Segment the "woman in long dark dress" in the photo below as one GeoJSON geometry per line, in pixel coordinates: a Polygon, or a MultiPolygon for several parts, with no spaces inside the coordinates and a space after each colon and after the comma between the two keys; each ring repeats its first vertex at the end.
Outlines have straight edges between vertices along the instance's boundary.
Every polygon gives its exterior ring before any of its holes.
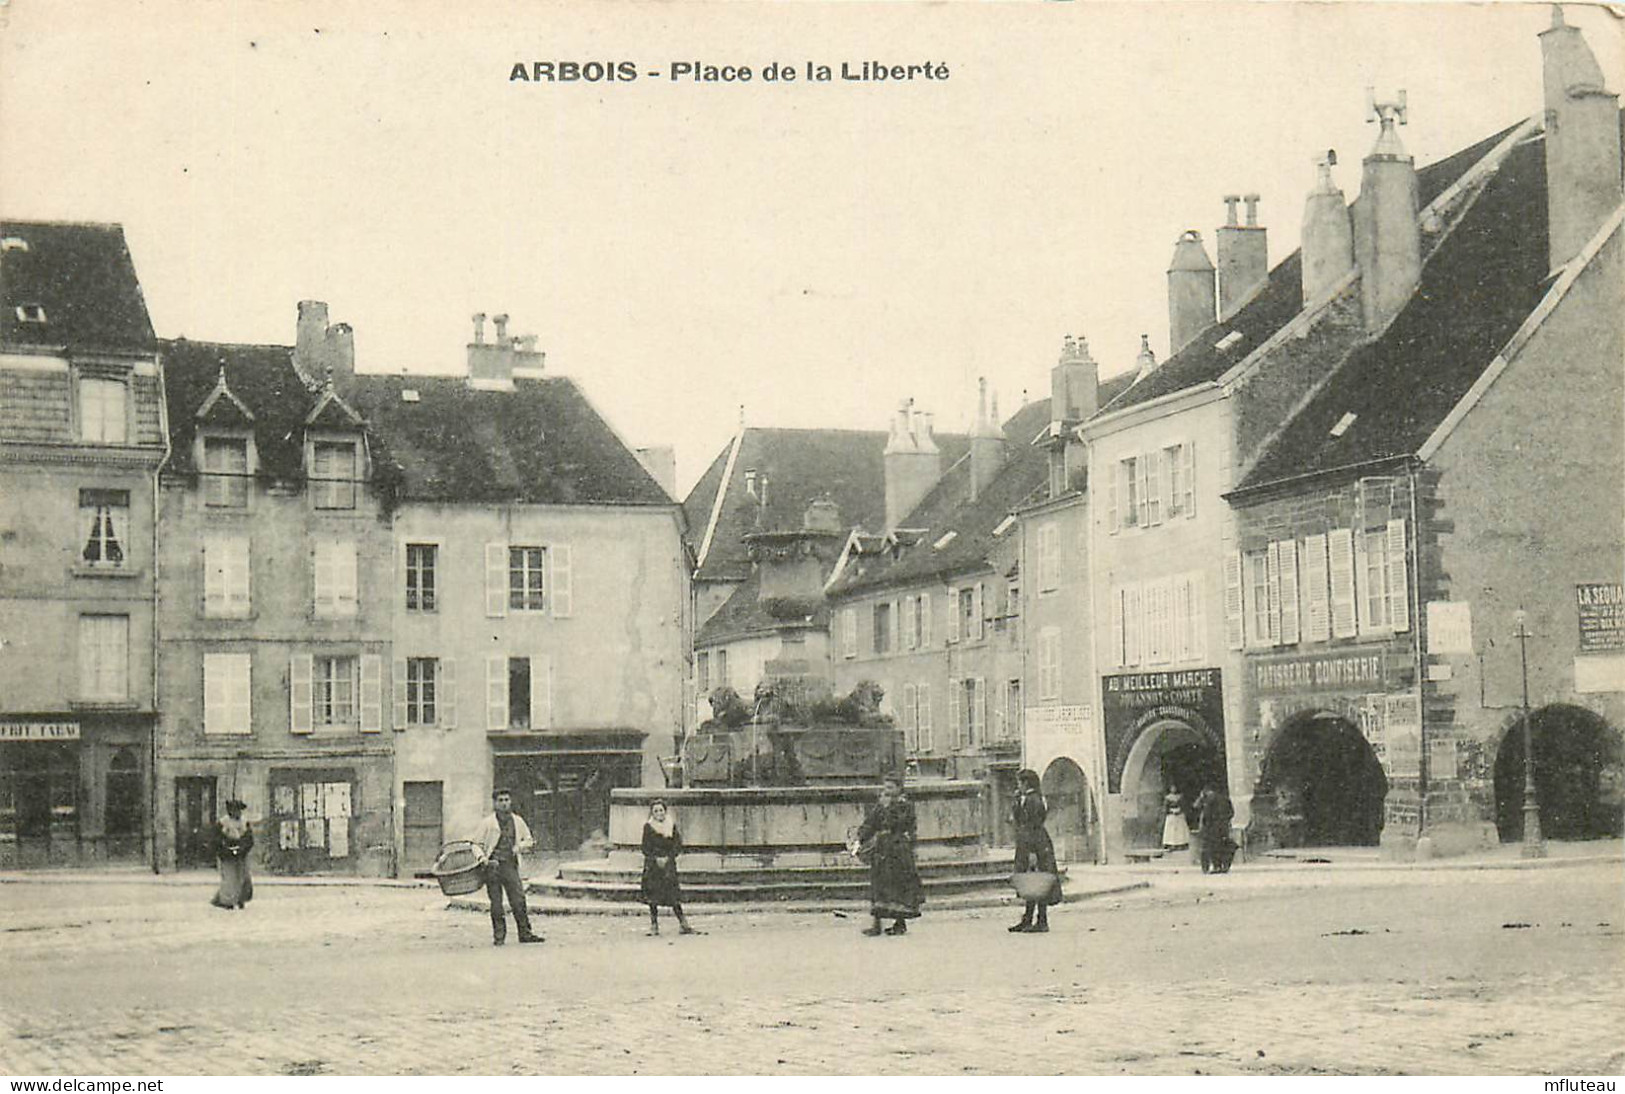
{"type": "Polygon", "coordinates": [[[871,912],[874,923],[862,933],[871,936],[881,935],[883,919],[892,919],[894,924],[883,932],[892,935],[906,934],[906,919],[918,917],[923,903],[923,892],[915,857],[917,822],[914,805],[904,796],[901,776],[891,775],[885,778],[879,802],[869,813],[857,834],[859,844],[872,844],[871,887],[871,912]]]}
{"type": "Polygon", "coordinates": [[[1202,873],[1227,873],[1230,867],[1234,849],[1230,836],[1230,830],[1234,815],[1234,807],[1227,794],[1217,787],[1208,786],[1198,798],[1200,854],[1202,873]]]}
{"type": "Polygon", "coordinates": [[[647,933],[653,937],[659,934],[659,906],[669,906],[678,919],[681,935],[698,933],[688,922],[682,908],[682,894],[677,868],[677,858],[682,850],[681,835],[665,801],[658,799],[651,803],[650,812],[642,833],[642,847],[644,862],[641,880],[642,896],[650,911],[650,927],[647,933]]]}
{"type": "Polygon", "coordinates": [[[248,857],[254,843],[251,827],[243,815],[245,803],[234,798],[225,803],[227,817],[217,821],[214,827],[215,846],[220,875],[220,885],[210,903],[226,909],[242,909],[254,895],[248,857]]]}
{"type": "Polygon", "coordinates": [[[1058,867],[1052,841],[1045,828],[1047,808],[1041,793],[1039,775],[1030,769],[1023,769],[1017,776],[1017,794],[1013,814],[1016,830],[1016,847],[1014,863],[1016,872],[1045,872],[1054,876],[1055,880],[1048,893],[1043,899],[1027,901],[1021,922],[1008,928],[1011,933],[1043,933],[1048,931],[1047,907],[1062,900],[1058,867]]]}

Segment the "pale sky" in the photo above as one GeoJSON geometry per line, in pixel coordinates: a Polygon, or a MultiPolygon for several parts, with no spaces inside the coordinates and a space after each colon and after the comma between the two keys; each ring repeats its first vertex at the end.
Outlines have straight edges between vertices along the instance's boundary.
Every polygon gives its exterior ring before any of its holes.
{"type": "MultiPolygon", "coordinates": [[[[473,311],[511,313],[511,334],[537,333],[549,370],[573,376],[632,444],[674,444],[684,492],[735,430],[741,403],[751,424],[884,429],[889,408],[910,395],[947,430],[967,427],[983,375],[1011,413],[1025,390],[1042,397],[1064,334],[1085,334],[1106,375],[1131,367],[1142,331],[1167,355],[1166,267],[1179,231],[1197,227],[1212,252],[1224,193],[1259,191],[1273,264],[1293,249],[1316,153],[1338,149],[1337,179],[1352,201],[1376,126],[1366,125],[1365,87],[1407,90],[1411,117],[1400,135],[1421,166],[1541,109],[1539,31],[1550,22],[1548,5],[1396,4],[491,4],[321,5],[12,2],[0,8],[0,215],[123,223],[158,334],[225,341],[291,343],[297,300],[318,297],[355,329],[360,370],[461,372],[473,311]],[[947,81],[808,83],[805,64],[946,62],[947,81]],[[636,82],[510,82],[514,62],[633,61],[636,82]],[[663,73],[676,61],[751,66],[750,84],[671,83],[663,73]],[[760,70],[775,60],[794,63],[796,83],[765,83],[760,70]]],[[[1623,24],[1603,7],[1568,6],[1619,91],[1623,24]]]]}

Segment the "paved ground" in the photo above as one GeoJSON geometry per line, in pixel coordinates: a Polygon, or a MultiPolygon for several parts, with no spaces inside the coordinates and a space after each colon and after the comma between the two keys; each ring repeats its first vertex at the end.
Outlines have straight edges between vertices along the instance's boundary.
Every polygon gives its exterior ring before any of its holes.
{"type": "Polygon", "coordinates": [[[1540,870],[1316,872],[1265,866],[1221,878],[1161,877],[1152,889],[1061,908],[1049,936],[1009,936],[1002,910],[927,913],[906,938],[861,938],[859,920],[831,915],[695,915],[705,937],[645,939],[636,919],[584,917],[545,920],[545,946],[492,948],[484,916],[448,910],[434,892],[414,888],[266,885],[246,912],[216,911],[198,884],[47,883],[0,885],[0,1071],[13,1074],[592,1073],[1499,1073],[1614,1074],[1625,1068],[1618,1029],[1625,1011],[1625,873],[1618,862],[1540,870]]]}

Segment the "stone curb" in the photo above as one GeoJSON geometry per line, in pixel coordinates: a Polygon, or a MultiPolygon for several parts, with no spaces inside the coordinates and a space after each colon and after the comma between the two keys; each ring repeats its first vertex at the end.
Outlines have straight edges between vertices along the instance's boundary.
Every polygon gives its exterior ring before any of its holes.
{"type": "MultiPolygon", "coordinates": [[[[867,917],[868,905],[862,901],[789,901],[768,903],[707,903],[687,905],[687,911],[697,917],[708,918],[713,915],[776,914],[815,914],[838,913],[856,918],[867,917]]],[[[528,911],[537,916],[643,916],[647,914],[647,906],[633,901],[600,901],[584,898],[577,900],[527,900],[528,911]]],[[[1008,907],[1020,907],[1022,902],[1012,893],[1002,890],[998,892],[972,893],[926,901],[926,912],[1008,907]]],[[[1140,880],[1101,889],[1066,893],[1062,902],[1066,904],[1151,888],[1151,882],[1140,880]]],[[[467,896],[448,898],[447,909],[489,914],[489,901],[467,896]]]]}
{"type": "MultiPolygon", "coordinates": [[[[1625,865],[1625,857],[1615,854],[1604,855],[1564,856],[1538,859],[1478,860],[1432,860],[1424,862],[1372,862],[1310,863],[1291,861],[1238,863],[1235,875],[1245,877],[1331,877],[1352,873],[1404,872],[1421,873],[1443,872],[1540,870],[1599,865],[1625,865]]],[[[1101,868],[1135,876],[1150,877],[1202,876],[1199,866],[1135,868],[1111,866],[1101,868]]]]}

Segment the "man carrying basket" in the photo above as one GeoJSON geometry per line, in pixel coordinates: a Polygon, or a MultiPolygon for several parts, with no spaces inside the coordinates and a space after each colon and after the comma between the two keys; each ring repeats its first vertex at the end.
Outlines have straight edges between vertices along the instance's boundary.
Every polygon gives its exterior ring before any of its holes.
{"type": "Polygon", "coordinates": [[[512,906],[520,943],[539,943],[545,940],[532,931],[520,867],[520,855],[533,849],[534,841],[524,819],[512,812],[512,794],[507,788],[493,791],[494,812],[482,819],[471,840],[481,847],[486,857],[486,884],[490,905],[494,946],[504,945],[507,931],[503,900],[505,891],[512,906]]]}

